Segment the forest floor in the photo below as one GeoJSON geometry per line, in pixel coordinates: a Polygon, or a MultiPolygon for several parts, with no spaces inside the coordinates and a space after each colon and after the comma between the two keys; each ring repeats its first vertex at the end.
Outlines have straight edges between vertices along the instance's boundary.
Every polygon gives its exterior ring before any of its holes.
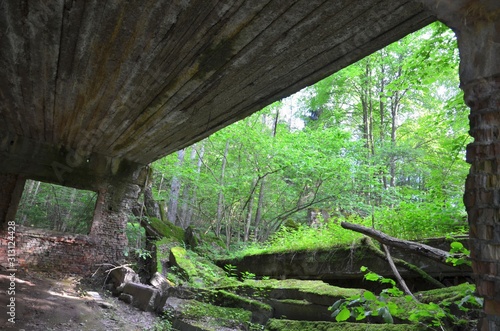
{"type": "Polygon", "coordinates": [[[15,294],[11,293],[12,285],[9,273],[0,270],[0,330],[51,331],[104,331],[121,330],[142,331],[151,329],[157,320],[156,314],[141,311],[112,297],[104,296],[101,286],[94,286],[93,290],[91,285],[87,284],[78,277],[34,272],[16,272],[15,285],[15,294]],[[15,324],[8,314],[8,305],[11,301],[15,297],[15,324]],[[96,300],[90,295],[90,291],[98,291],[103,300],[96,300]]]}

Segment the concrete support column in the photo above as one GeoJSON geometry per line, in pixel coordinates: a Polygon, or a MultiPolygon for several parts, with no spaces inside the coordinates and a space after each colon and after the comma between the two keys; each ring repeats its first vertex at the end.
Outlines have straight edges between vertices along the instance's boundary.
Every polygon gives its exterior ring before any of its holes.
{"type": "Polygon", "coordinates": [[[7,227],[7,222],[14,221],[18,207],[24,188],[25,182],[25,178],[19,175],[13,174],[0,174],[0,229],[7,227]]]}
{"type": "Polygon", "coordinates": [[[491,77],[468,83],[463,87],[467,104],[471,107],[470,124],[470,133],[474,138],[474,142],[467,147],[467,161],[472,165],[466,181],[466,190],[464,199],[469,217],[470,227],[470,243],[472,263],[475,276],[478,294],[484,298],[484,311],[486,315],[482,322],[480,330],[500,330],[500,75],[491,77]]]}
{"type": "Polygon", "coordinates": [[[130,184],[110,184],[99,189],[97,201],[94,213],[93,221],[89,236],[100,246],[95,260],[109,263],[120,262],[123,258],[128,245],[126,231],[127,221],[131,214],[131,205],[138,197],[141,190],[138,185],[130,184]]]}

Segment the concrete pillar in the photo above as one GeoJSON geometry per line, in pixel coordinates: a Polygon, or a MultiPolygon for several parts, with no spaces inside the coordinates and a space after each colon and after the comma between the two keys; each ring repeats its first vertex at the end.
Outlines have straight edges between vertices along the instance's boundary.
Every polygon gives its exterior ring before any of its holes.
{"type": "Polygon", "coordinates": [[[128,245],[126,230],[128,219],[131,215],[131,206],[137,199],[141,190],[138,185],[116,183],[101,187],[98,192],[98,196],[94,213],[93,221],[89,235],[99,246],[98,254],[102,256],[96,256],[96,260],[108,263],[119,262],[124,258],[124,254],[128,245]]]}
{"type": "Polygon", "coordinates": [[[479,322],[479,330],[484,331],[500,330],[500,0],[419,0],[425,5],[442,21],[455,31],[458,41],[460,56],[460,80],[466,104],[470,107],[470,133],[474,140],[467,148],[467,162],[471,164],[470,172],[467,178],[464,198],[470,225],[470,241],[472,264],[477,287],[477,293],[484,298],[484,315],[479,322]]]}
{"type": "Polygon", "coordinates": [[[467,104],[471,107],[470,124],[471,128],[470,133],[474,138],[474,142],[467,147],[467,161],[472,165],[466,181],[466,189],[464,198],[470,222],[470,241],[472,264],[475,276],[478,294],[484,298],[484,311],[486,316],[483,320],[481,330],[500,330],[500,133],[500,74],[479,80],[470,82],[463,86],[467,104]]]}
{"type": "Polygon", "coordinates": [[[0,229],[5,228],[9,221],[14,221],[18,207],[24,188],[25,182],[25,178],[19,175],[11,174],[0,174],[0,229]]]}

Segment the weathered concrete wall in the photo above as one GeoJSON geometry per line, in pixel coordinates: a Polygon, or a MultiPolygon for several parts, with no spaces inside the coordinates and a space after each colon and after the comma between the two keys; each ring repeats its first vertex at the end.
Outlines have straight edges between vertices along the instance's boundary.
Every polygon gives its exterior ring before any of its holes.
{"type": "Polygon", "coordinates": [[[81,274],[88,274],[96,270],[99,263],[111,263],[116,264],[123,263],[128,243],[126,235],[126,226],[132,202],[136,200],[141,190],[140,186],[133,184],[124,184],[114,185],[104,185],[99,191],[91,229],[89,235],[71,235],[64,233],[13,225],[13,222],[7,223],[9,227],[0,230],[0,265],[7,269],[12,269],[10,257],[15,257],[15,268],[65,272],[81,274]],[[15,254],[9,254],[9,249],[15,249],[15,254]],[[15,247],[9,246],[10,241],[15,242],[15,247]]]}
{"type": "MultiPolygon", "coordinates": [[[[89,236],[81,235],[70,235],[46,230],[16,226],[15,247],[15,258],[17,261],[17,268],[28,269],[39,269],[47,271],[55,270],[73,273],[85,273],[90,271],[89,265],[100,262],[96,256],[96,243],[89,236]]],[[[4,232],[0,232],[0,265],[8,269],[9,267],[6,254],[8,242],[7,236],[4,232]]]]}
{"type": "MultiPolygon", "coordinates": [[[[113,214],[101,221],[93,224],[92,232],[88,235],[74,235],[41,229],[19,226],[15,226],[15,252],[14,256],[17,262],[16,267],[22,269],[33,269],[81,274],[88,274],[96,270],[99,263],[118,263],[123,262],[127,241],[125,231],[126,219],[117,214],[113,214]]],[[[9,239],[8,231],[0,231],[0,265],[9,270],[7,255],[9,239]]]]}
{"type": "MultiPolygon", "coordinates": [[[[360,283],[363,279],[364,273],[360,271],[361,266],[366,266],[372,271],[386,277],[394,277],[387,260],[375,254],[368,246],[358,244],[351,247],[345,246],[324,250],[269,254],[247,256],[241,259],[217,261],[217,264],[222,267],[227,264],[235,265],[240,272],[248,271],[260,276],[270,276],[274,278],[317,279],[341,286],[347,285],[353,287],[360,283]]],[[[445,265],[423,256],[411,253],[392,247],[391,254],[394,258],[400,258],[420,268],[432,277],[439,279],[458,277],[462,278],[470,276],[472,272],[471,268],[466,266],[454,267],[450,265],[445,265]]],[[[402,267],[398,267],[400,274],[407,280],[419,286],[418,290],[433,288],[427,284],[415,273],[402,267]]],[[[450,247],[446,240],[436,240],[425,242],[429,245],[448,251],[450,247]]]]}

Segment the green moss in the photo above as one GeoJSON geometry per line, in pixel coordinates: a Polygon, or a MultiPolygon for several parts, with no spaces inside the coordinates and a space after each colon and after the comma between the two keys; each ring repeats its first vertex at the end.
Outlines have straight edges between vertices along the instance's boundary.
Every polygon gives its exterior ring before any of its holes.
{"type": "Polygon", "coordinates": [[[425,330],[426,328],[414,325],[402,324],[397,325],[395,324],[374,324],[352,323],[321,322],[300,321],[296,321],[280,319],[271,319],[266,326],[265,330],[270,331],[364,331],[368,330],[373,331],[412,331],[425,330]]]}
{"type": "Polygon", "coordinates": [[[194,252],[177,246],[170,249],[174,261],[170,261],[177,266],[184,279],[190,283],[193,287],[216,286],[226,286],[235,284],[236,280],[228,278],[223,270],[206,258],[200,256],[194,252]]]}
{"type": "Polygon", "coordinates": [[[238,295],[234,293],[223,290],[210,290],[209,293],[209,299],[219,305],[223,306],[236,307],[240,307],[252,311],[260,310],[271,311],[272,307],[269,305],[259,301],[243,297],[238,295]]]}
{"type": "Polygon", "coordinates": [[[169,222],[164,222],[157,218],[151,217],[148,220],[150,225],[159,233],[164,237],[169,238],[174,238],[177,242],[182,243],[184,239],[184,230],[181,228],[169,222]]]}
{"type": "Polygon", "coordinates": [[[305,300],[299,300],[289,299],[285,299],[283,300],[279,300],[279,302],[286,304],[296,305],[305,306],[311,305],[311,303],[309,301],[305,300]]]}
{"type": "Polygon", "coordinates": [[[192,282],[196,281],[199,276],[196,265],[191,260],[186,250],[182,247],[177,246],[170,249],[172,258],[170,262],[174,264],[175,266],[179,268],[179,272],[183,275],[185,279],[192,282]]]}
{"type": "Polygon", "coordinates": [[[158,240],[155,242],[156,254],[157,271],[161,273],[163,268],[162,261],[167,261],[169,260],[170,252],[171,248],[179,245],[179,242],[174,238],[169,237],[165,237],[158,240]]]}
{"type": "Polygon", "coordinates": [[[222,326],[230,328],[241,329],[235,327],[249,324],[251,320],[251,312],[240,308],[235,308],[221,307],[193,300],[189,300],[182,308],[182,320],[189,320],[191,325],[197,326],[202,328],[205,330],[216,330],[222,326]]]}
{"type": "Polygon", "coordinates": [[[450,301],[461,300],[468,292],[472,293],[476,287],[472,284],[468,283],[464,283],[457,286],[454,286],[443,288],[431,290],[419,292],[416,295],[420,301],[424,303],[435,302],[435,303],[440,302],[447,300],[450,301]]]}
{"type": "Polygon", "coordinates": [[[270,279],[268,280],[249,280],[240,285],[242,287],[270,290],[275,289],[281,289],[296,290],[303,293],[307,293],[321,295],[336,297],[349,297],[360,293],[359,289],[342,288],[330,285],[321,281],[291,279],[283,280],[270,279]]]}

